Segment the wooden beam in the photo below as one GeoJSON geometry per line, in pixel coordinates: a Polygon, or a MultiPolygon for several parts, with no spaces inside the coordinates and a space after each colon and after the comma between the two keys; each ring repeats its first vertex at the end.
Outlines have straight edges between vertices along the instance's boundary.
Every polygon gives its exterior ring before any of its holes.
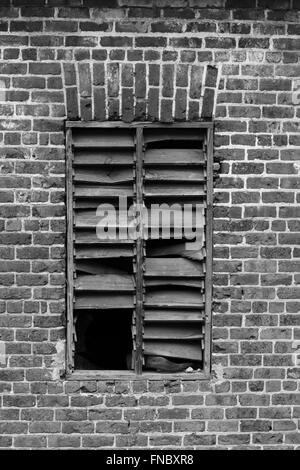
{"type": "MultiPolygon", "coordinates": [[[[126,123],[122,121],[85,121],[66,121],[66,128],[124,128],[128,129],[129,128],[161,128],[163,124],[146,121],[143,121],[131,123],[126,123]]],[[[209,121],[198,121],[196,122],[190,122],[174,123],[164,124],[164,127],[173,128],[195,128],[204,129],[213,127],[213,122],[209,121]]]]}

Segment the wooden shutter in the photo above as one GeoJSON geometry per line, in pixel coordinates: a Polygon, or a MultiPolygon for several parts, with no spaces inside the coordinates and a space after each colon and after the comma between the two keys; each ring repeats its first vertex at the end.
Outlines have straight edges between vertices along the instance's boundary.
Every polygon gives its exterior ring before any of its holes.
{"type": "MultiPolygon", "coordinates": [[[[211,239],[207,244],[207,236],[211,237],[211,204],[212,166],[207,156],[207,135],[204,127],[159,126],[100,126],[82,127],[70,124],[67,141],[68,269],[68,310],[74,314],[69,316],[68,335],[69,370],[73,367],[76,336],[74,324],[79,313],[88,317],[89,312],[96,312],[102,319],[112,311],[131,311],[132,359],[129,365],[139,374],[143,371],[180,372],[191,366],[194,370],[208,364],[208,349],[210,337],[210,289],[211,265],[206,262],[211,256],[211,239]],[[167,204],[176,206],[171,226],[170,239],[163,239],[161,235],[161,222],[150,221],[150,227],[158,233],[158,238],[140,236],[136,239],[99,239],[96,235],[96,226],[99,220],[96,214],[97,207],[104,202],[112,204],[118,213],[119,196],[126,196],[129,204],[134,203],[151,209],[152,204],[167,204]],[[202,219],[192,218],[191,229],[197,229],[197,240],[176,239],[174,234],[185,203],[193,212],[197,204],[201,207],[202,219]]],[[[99,340],[104,333],[103,329],[99,334],[99,340]]]]}
{"type": "MultiPolygon", "coordinates": [[[[148,240],[145,245],[145,265],[144,280],[146,293],[145,297],[144,340],[144,360],[145,368],[160,371],[183,371],[189,366],[195,369],[202,367],[204,344],[205,268],[205,242],[206,178],[206,161],[204,149],[204,133],[196,129],[180,129],[172,127],[168,129],[144,129],[144,183],[143,188],[146,207],[150,208],[153,203],[164,204],[178,208],[178,218],[174,216],[174,231],[177,222],[181,223],[184,206],[188,204],[195,213],[196,203],[203,215],[198,231],[200,235],[199,240],[175,239],[172,232],[170,240],[163,239],[161,232],[158,240],[148,240]]],[[[195,230],[197,221],[194,217],[190,228],[195,230]]]]}
{"type": "MultiPolygon", "coordinates": [[[[109,203],[114,207],[117,215],[119,208],[119,196],[127,196],[129,205],[133,203],[135,190],[135,131],[127,129],[103,129],[99,128],[87,129],[73,129],[72,136],[72,209],[70,230],[73,234],[73,274],[73,292],[72,299],[75,323],[78,314],[89,316],[87,312],[93,312],[100,316],[103,320],[110,315],[112,311],[117,311],[120,316],[124,310],[130,310],[132,315],[135,309],[135,283],[134,267],[136,262],[134,242],[129,239],[119,239],[118,235],[119,231],[118,223],[113,227],[116,231],[116,239],[99,238],[96,234],[96,226],[100,219],[96,212],[98,206],[103,203],[109,203]]],[[[107,332],[102,329],[99,333],[99,342],[107,332]]],[[[76,349],[76,335],[73,336],[73,343],[76,349]]]]}

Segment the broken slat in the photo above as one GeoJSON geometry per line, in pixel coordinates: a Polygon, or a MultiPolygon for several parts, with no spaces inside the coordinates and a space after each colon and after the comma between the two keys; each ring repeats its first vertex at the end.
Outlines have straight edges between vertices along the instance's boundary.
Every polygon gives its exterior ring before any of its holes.
{"type": "Polygon", "coordinates": [[[87,293],[85,294],[77,293],[74,306],[75,310],[82,309],[97,309],[101,310],[112,309],[125,309],[134,308],[134,302],[133,295],[120,294],[118,291],[114,291],[114,294],[99,294],[87,293]]]}
{"type": "Polygon", "coordinates": [[[74,180],[75,182],[88,183],[93,183],[106,185],[109,184],[119,184],[128,182],[133,181],[133,171],[132,169],[108,170],[102,170],[95,168],[87,169],[85,168],[83,169],[80,168],[75,170],[74,180]]]}
{"type": "Polygon", "coordinates": [[[176,168],[167,168],[169,169],[161,168],[159,169],[147,167],[145,173],[145,181],[170,181],[185,182],[189,181],[196,182],[204,182],[205,178],[203,169],[197,169],[183,170],[176,168]]]}
{"type": "Polygon", "coordinates": [[[193,259],[199,261],[203,260],[205,254],[205,250],[203,247],[203,240],[199,240],[199,233],[197,233],[197,240],[192,242],[181,242],[175,243],[161,242],[160,246],[152,247],[147,249],[147,253],[149,257],[156,257],[175,255],[184,257],[189,259],[193,259]]]}
{"type": "Polygon", "coordinates": [[[148,149],[145,153],[145,165],[157,165],[159,166],[164,165],[183,165],[187,166],[204,165],[204,154],[202,150],[198,149],[184,149],[164,148],[159,149],[148,149]]]}
{"type": "Polygon", "coordinates": [[[75,197],[89,197],[108,198],[114,197],[116,198],[120,196],[132,196],[133,192],[133,188],[129,186],[122,185],[108,186],[91,186],[76,185],[75,188],[75,197]]]}
{"type": "Polygon", "coordinates": [[[197,262],[185,259],[177,258],[146,258],[145,276],[150,277],[166,277],[201,277],[203,274],[203,268],[202,264],[197,262]]]}
{"type": "Polygon", "coordinates": [[[144,340],[148,339],[174,340],[182,341],[180,340],[188,340],[192,341],[202,339],[203,335],[200,329],[194,326],[184,325],[179,326],[169,325],[151,325],[147,324],[144,328],[144,340]]]}
{"type": "Polygon", "coordinates": [[[100,274],[104,275],[111,274],[117,274],[121,275],[127,272],[126,270],[121,268],[119,265],[117,266],[111,264],[103,261],[100,263],[96,260],[76,260],[76,271],[88,274],[100,274]]]}
{"type": "Polygon", "coordinates": [[[75,168],[80,165],[101,165],[105,167],[113,167],[117,165],[133,165],[133,152],[124,150],[114,150],[102,149],[98,150],[92,149],[81,149],[75,151],[75,156],[74,160],[75,168]]]}
{"type": "Polygon", "coordinates": [[[204,314],[198,311],[188,310],[157,309],[157,310],[146,308],[145,311],[145,323],[150,322],[181,322],[179,323],[186,322],[204,322],[204,314]]]}
{"type": "Polygon", "coordinates": [[[144,370],[153,370],[157,372],[165,373],[169,374],[182,372],[186,371],[187,368],[191,367],[194,369],[200,363],[195,363],[194,361],[190,361],[182,360],[180,362],[171,360],[161,356],[145,355],[145,365],[144,370]]]}
{"type": "Polygon", "coordinates": [[[133,136],[128,130],[110,129],[112,130],[104,129],[86,129],[82,131],[78,130],[73,132],[73,143],[75,147],[91,148],[110,148],[134,148],[134,143],[133,136]]]}
{"type": "Polygon", "coordinates": [[[131,247],[122,245],[124,246],[107,246],[109,247],[101,246],[90,246],[79,247],[81,246],[75,248],[75,258],[78,259],[94,258],[95,259],[110,258],[114,258],[133,257],[133,251],[131,247]]]}
{"type": "Polygon", "coordinates": [[[76,278],[75,285],[75,289],[78,291],[125,291],[134,292],[134,281],[133,277],[127,274],[119,275],[114,274],[110,274],[105,276],[101,275],[81,275],[76,278]]]}
{"type": "Polygon", "coordinates": [[[152,287],[169,286],[188,287],[195,288],[199,289],[204,288],[204,283],[203,281],[199,282],[199,280],[185,279],[177,279],[171,278],[173,279],[160,278],[156,279],[150,278],[145,281],[146,287],[152,287]]]}
{"type": "Polygon", "coordinates": [[[185,359],[197,361],[201,361],[202,357],[202,351],[201,347],[200,342],[183,342],[151,340],[144,340],[144,354],[146,355],[163,356],[171,358],[181,359],[185,359]]]}

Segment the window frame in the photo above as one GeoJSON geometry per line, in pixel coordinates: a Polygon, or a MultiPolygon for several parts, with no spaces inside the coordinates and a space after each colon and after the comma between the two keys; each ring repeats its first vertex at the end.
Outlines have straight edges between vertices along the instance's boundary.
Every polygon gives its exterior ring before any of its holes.
{"type": "Polygon", "coordinates": [[[187,380],[206,379],[210,378],[211,368],[211,340],[212,318],[212,264],[213,258],[212,254],[213,246],[213,135],[214,125],[213,121],[176,122],[172,123],[154,122],[140,122],[126,123],[122,121],[86,121],[65,121],[66,137],[66,235],[66,318],[67,322],[66,329],[66,378],[72,380],[106,380],[113,379],[148,380],[176,379],[187,380]],[[73,170],[72,128],[116,128],[141,129],[150,128],[193,128],[206,129],[205,141],[206,161],[206,226],[205,230],[206,244],[205,303],[205,326],[203,370],[201,372],[185,373],[181,372],[177,373],[143,372],[138,375],[135,371],[99,370],[75,370],[73,362],[73,334],[74,330],[73,313],[73,274],[74,270],[73,245],[73,186],[72,182],[73,170]]]}

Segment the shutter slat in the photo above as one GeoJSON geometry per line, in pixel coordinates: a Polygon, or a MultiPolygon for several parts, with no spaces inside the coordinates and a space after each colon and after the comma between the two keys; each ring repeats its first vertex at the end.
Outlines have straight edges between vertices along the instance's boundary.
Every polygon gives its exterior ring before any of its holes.
{"type": "Polygon", "coordinates": [[[82,228],[92,228],[97,226],[98,223],[102,227],[122,227],[126,228],[128,222],[129,222],[135,219],[133,217],[127,221],[126,218],[122,218],[122,213],[120,213],[120,218],[117,209],[108,221],[105,214],[101,215],[96,215],[96,210],[90,210],[86,209],[88,210],[84,210],[78,211],[75,215],[75,227],[82,228]],[[119,223],[117,222],[121,219],[119,223]]]}
{"type": "Polygon", "coordinates": [[[107,149],[92,149],[84,150],[86,149],[75,150],[75,156],[74,158],[75,170],[77,166],[96,165],[99,167],[108,167],[113,168],[117,166],[123,165],[127,166],[129,165],[133,165],[133,151],[127,151],[123,149],[118,151],[112,149],[111,151],[107,149]]]}
{"type": "MultiPolygon", "coordinates": [[[[96,210],[103,201],[99,198],[93,197],[86,197],[82,198],[78,197],[75,200],[75,210],[78,209],[94,209],[95,213],[97,211],[96,210]]],[[[129,207],[132,203],[133,199],[133,193],[131,196],[127,196],[127,204],[129,207]]],[[[116,196],[112,196],[111,198],[114,202],[117,198],[117,194],[116,196]]],[[[107,202],[107,198],[105,201],[107,202]]],[[[112,201],[109,202],[112,203],[112,201]]]]}
{"type": "Polygon", "coordinates": [[[165,182],[161,183],[148,182],[145,186],[145,196],[148,197],[156,196],[157,197],[167,197],[174,196],[182,198],[183,197],[194,196],[192,197],[200,196],[205,197],[205,184],[185,184],[181,183],[180,185],[170,184],[165,182]]]}
{"type": "Polygon", "coordinates": [[[203,274],[203,267],[201,263],[179,258],[146,258],[145,277],[166,277],[181,277],[179,276],[188,277],[201,277],[203,274]]]}
{"type": "Polygon", "coordinates": [[[75,259],[87,259],[92,258],[96,259],[111,258],[124,258],[124,257],[128,258],[133,256],[133,251],[131,247],[121,246],[111,246],[107,247],[92,246],[88,247],[77,247],[75,250],[75,259]]]}
{"type": "Polygon", "coordinates": [[[133,245],[133,240],[127,239],[99,239],[96,234],[95,230],[83,231],[85,230],[77,230],[75,233],[75,243],[77,244],[81,244],[104,245],[104,246],[111,245],[117,245],[115,246],[124,245],[133,245]]]}
{"type": "Polygon", "coordinates": [[[75,299],[75,305],[74,303],[75,310],[83,310],[95,309],[99,310],[116,309],[134,309],[134,302],[133,295],[120,294],[117,290],[110,294],[99,294],[89,293],[82,294],[78,292],[75,299]]]}
{"type": "Polygon", "coordinates": [[[122,275],[110,274],[106,276],[98,275],[82,275],[77,277],[75,281],[75,289],[78,291],[125,291],[134,292],[134,284],[133,277],[129,275],[124,274],[122,275]]]}
{"type": "Polygon", "coordinates": [[[76,185],[75,188],[75,197],[88,197],[109,198],[113,197],[117,198],[120,196],[132,196],[134,190],[129,186],[123,186],[119,185],[111,186],[91,186],[76,185]]]}
{"type": "Polygon", "coordinates": [[[170,325],[150,325],[146,324],[144,330],[144,339],[161,340],[187,340],[192,341],[201,339],[204,336],[198,326],[192,325],[193,326],[185,325],[178,326],[170,325]]]}
{"type": "Polygon", "coordinates": [[[149,144],[154,143],[160,146],[164,142],[170,142],[175,143],[175,149],[177,144],[179,140],[183,142],[190,141],[197,142],[198,144],[203,141],[203,134],[199,132],[199,129],[185,129],[173,128],[171,129],[160,128],[156,129],[149,129],[144,132],[144,138],[145,144],[149,144]]]}
{"type": "Polygon", "coordinates": [[[177,166],[188,165],[193,167],[196,166],[202,166],[205,164],[203,151],[199,149],[187,149],[165,148],[160,149],[147,149],[145,153],[145,165],[151,165],[162,166],[168,165],[177,166]]]}
{"type": "Polygon", "coordinates": [[[149,289],[146,291],[145,306],[163,305],[172,306],[189,305],[199,307],[203,304],[204,298],[200,291],[195,289],[180,289],[179,287],[176,289],[149,289]]]}
{"type": "Polygon", "coordinates": [[[198,311],[188,310],[184,310],[164,309],[162,308],[157,310],[146,308],[145,311],[145,320],[144,318],[145,323],[150,322],[160,322],[158,323],[175,322],[204,322],[204,314],[198,311]]]}
{"type": "Polygon", "coordinates": [[[174,169],[175,168],[161,169],[147,167],[145,173],[145,177],[146,185],[148,181],[160,181],[164,182],[166,181],[187,182],[191,181],[192,182],[204,182],[205,180],[204,171],[201,169],[186,170],[174,169]]]}
{"type": "Polygon", "coordinates": [[[133,135],[127,130],[112,129],[109,131],[102,129],[87,129],[83,130],[76,130],[73,134],[73,143],[75,147],[92,148],[134,148],[134,142],[133,135]]]}

